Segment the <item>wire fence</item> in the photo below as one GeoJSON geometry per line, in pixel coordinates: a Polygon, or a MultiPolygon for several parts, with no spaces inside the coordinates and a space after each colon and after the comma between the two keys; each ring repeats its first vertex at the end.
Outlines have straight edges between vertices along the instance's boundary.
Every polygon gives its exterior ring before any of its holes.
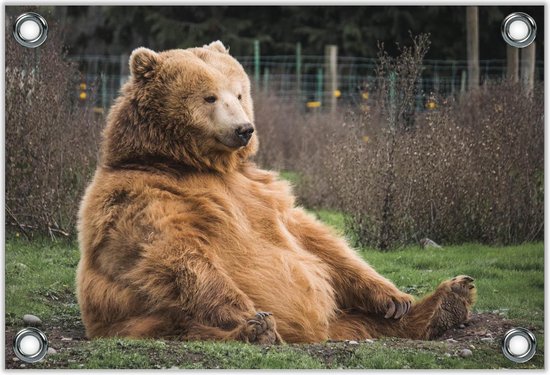
{"type": "MultiPolygon", "coordinates": [[[[287,55],[285,56],[236,56],[238,60],[249,74],[253,83],[253,90],[262,91],[276,95],[284,100],[311,106],[322,106],[331,95],[337,96],[339,102],[355,104],[364,103],[369,97],[369,92],[375,81],[375,71],[377,62],[375,58],[350,57],[340,56],[337,60],[337,91],[332,93],[326,81],[326,57],[309,55],[305,56],[287,55]]],[[[128,55],[112,56],[87,56],[74,56],[69,59],[78,64],[82,77],[79,95],[81,100],[92,101],[94,106],[100,110],[108,108],[116,97],[121,86],[128,78],[128,55]]],[[[421,79],[418,83],[417,107],[422,107],[432,95],[448,96],[466,91],[468,68],[467,60],[424,60],[421,79]]],[[[507,76],[507,60],[481,60],[480,65],[480,75],[481,85],[484,81],[503,79],[507,76]]],[[[535,61],[535,81],[543,80],[544,61],[535,61]]]]}

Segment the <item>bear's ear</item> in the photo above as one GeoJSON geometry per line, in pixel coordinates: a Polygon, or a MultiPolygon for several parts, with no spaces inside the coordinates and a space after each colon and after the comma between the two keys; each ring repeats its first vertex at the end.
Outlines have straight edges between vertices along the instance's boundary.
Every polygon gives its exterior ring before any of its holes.
{"type": "Polygon", "coordinates": [[[155,52],[147,48],[141,47],[134,50],[131,55],[129,61],[130,69],[132,76],[138,79],[147,79],[151,78],[154,74],[154,72],[159,63],[159,55],[155,52]]]}
{"type": "Polygon", "coordinates": [[[208,45],[204,45],[203,47],[211,50],[223,53],[229,53],[229,48],[226,48],[221,41],[218,40],[213,42],[208,45]]]}

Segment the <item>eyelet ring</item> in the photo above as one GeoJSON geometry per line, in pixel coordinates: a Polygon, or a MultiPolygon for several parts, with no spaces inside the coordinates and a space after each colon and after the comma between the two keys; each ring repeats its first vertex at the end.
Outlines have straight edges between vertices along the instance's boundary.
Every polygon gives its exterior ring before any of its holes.
{"type": "Polygon", "coordinates": [[[524,328],[515,328],[508,331],[505,335],[502,344],[502,351],[506,358],[516,363],[523,363],[529,361],[534,355],[536,351],[536,337],[532,332],[524,328]]]}
{"type": "Polygon", "coordinates": [[[507,16],[503,21],[501,27],[501,32],[504,39],[511,46],[519,48],[524,48],[530,45],[535,40],[537,28],[536,24],[533,18],[526,13],[518,12],[514,12],[507,16]]]}
{"type": "Polygon", "coordinates": [[[48,341],[46,335],[38,329],[33,327],[29,327],[19,331],[14,337],[13,348],[15,355],[22,361],[29,363],[37,362],[43,359],[47,353],[48,349],[48,341]]]}
{"type": "Polygon", "coordinates": [[[13,34],[17,42],[24,47],[35,48],[43,44],[47,38],[48,25],[45,19],[39,14],[32,12],[28,12],[20,15],[14,23],[13,34]]]}

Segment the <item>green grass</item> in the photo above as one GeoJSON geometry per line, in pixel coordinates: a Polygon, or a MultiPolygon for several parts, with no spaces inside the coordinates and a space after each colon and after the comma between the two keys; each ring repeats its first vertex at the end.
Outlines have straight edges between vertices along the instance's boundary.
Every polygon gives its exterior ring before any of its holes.
{"type": "MultiPolygon", "coordinates": [[[[445,355],[454,350],[444,342],[417,342],[393,339],[378,340],[373,343],[350,347],[342,343],[328,343],[313,345],[291,345],[263,347],[239,343],[187,342],[148,340],[102,339],[91,341],[74,342],[32,367],[109,368],[233,368],[500,368],[543,368],[544,360],[542,353],[526,364],[514,365],[502,356],[498,343],[476,343],[473,357],[465,358],[445,355]]],[[[364,249],[359,252],[379,272],[395,282],[401,289],[419,297],[431,291],[443,280],[459,274],[467,274],[475,278],[479,297],[474,311],[481,312],[498,310],[502,314],[522,325],[536,327],[538,332],[543,329],[544,287],[544,247],[541,242],[517,246],[495,247],[471,244],[424,250],[414,246],[387,253],[364,249]]],[[[47,239],[30,242],[8,235],[6,245],[6,329],[14,331],[22,327],[21,316],[27,313],[35,314],[44,321],[46,334],[52,326],[82,330],[77,303],[74,294],[74,278],[79,256],[76,243],[54,243],[47,239]]],[[[343,216],[336,212],[323,210],[314,212],[321,219],[343,233],[343,216]]],[[[538,333],[539,352],[543,353],[543,336],[538,333]]]]}
{"type": "Polygon", "coordinates": [[[461,274],[466,274],[472,276],[478,289],[479,298],[475,308],[477,312],[500,310],[510,317],[543,326],[544,292],[544,248],[542,242],[518,246],[502,247],[494,247],[472,244],[434,249],[423,250],[418,247],[409,247],[397,252],[383,253],[366,249],[361,253],[377,271],[391,279],[404,290],[415,295],[422,295],[434,289],[440,281],[461,274]]]}
{"type": "Polygon", "coordinates": [[[296,172],[292,171],[280,171],[279,174],[281,178],[285,179],[295,186],[300,182],[300,174],[296,172]]]}
{"type": "Polygon", "coordinates": [[[75,273],[79,258],[79,253],[77,244],[55,243],[47,239],[41,239],[31,242],[13,237],[8,237],[5,247],[6,277],[5,290],[6,322],[9,325],[19,321],[22,315],[29,313],[36,315],[46,320],[54,316],[78,317],[79,313],[78,306],[74,297],[75,283],[75,273]]]}
{"type": "MultiPolygon", "coordinates": [[[[445,247],[441,249],[422,249],[418,246],[411,246],[392,252],[382,252],[371,249],[363,249],[359,252],[376,270],[396,283],[401,289],[417,296],[421,296],[431,291],[443,280],[462,274],[470,275],[476,279],[475,283],[481,296],[476,305],[475,311],[481,312],[498,310],[509,318],[536,324],[542,326],[544,315],[544,247],[542,243],[531,243],[517,246],[500,247],[471,244],[445,247]]],[[[345,233],[343,213],[327,210],[311,211],[317,218],[334,227],[338,233],[345,233]]]]}
{"type": "Polygon", "coordinates": [[[97,339],[87,344],[67,349],[63,353],[48,357],[51,365],[67,363],[69,368],[103,369],[151,368],[210,369],[214,368],[235,369],[395,369],[432,369],[447,368],[451,369],[502,368],[532,368],[532,365],[513,365],[501,355],[495,355],[496,345],[476,348],[476,355],[469,358],[461,358],[455,355],[446,356],[450,348],[445,342],[435,342],[420,346],[411,340],[409,348],[394,348],[390,346],[395,340],[389,339],[351,347],[343,343],[333,343],[323,344],[324,351],[320,349],[322,345],[290,345],[263,347],[235,342],[228,343],[214,342],[192,342],[178,343],[156,340],[97,339]]]}

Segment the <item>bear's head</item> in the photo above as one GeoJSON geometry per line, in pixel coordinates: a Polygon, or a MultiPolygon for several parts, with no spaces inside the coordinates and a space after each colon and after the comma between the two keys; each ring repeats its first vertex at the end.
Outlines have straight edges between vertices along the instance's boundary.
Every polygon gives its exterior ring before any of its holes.
{"type": "Polygon", "coordinates": [[[128,163],[142,163],[166,161],[202,171],[212,170],[226,172],[237,167],[257,151],[258,141],[255,133],[253,107],[250,91],[250,81],[241,64],[232,57],[219,40],[201,48],[171,50],[158,53],[146,48],[137,48],[130,56],[130,79],[123,87],[109,114],[102,147],[102,160],[105,165],[112,166],[128,163]]]}

